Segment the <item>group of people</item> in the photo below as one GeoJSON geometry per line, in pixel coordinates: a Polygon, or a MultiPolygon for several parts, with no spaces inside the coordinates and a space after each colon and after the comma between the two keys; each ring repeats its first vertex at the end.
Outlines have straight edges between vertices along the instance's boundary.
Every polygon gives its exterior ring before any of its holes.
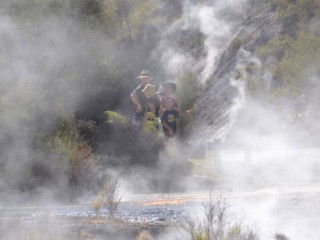
{"type": "Polygon", "coordinates": [[[177,118],[179,117],[180,109],[178,102],[174,94],[177,88],[175,83],[171,82],[164,82],[159,92],[156,87],[152,82],[153,78],[149,70],[143,70],[138,77],[140,80],[140,84],[135,88],[131,94],[131,98],[135,106],[134,121],[138,124],[142,124],[146,121],[154,121],[156,117],[156,119],[160,119],[159,129],[163,129],[162,130],[166,139],[170,138],[175,137],[177,129],[177,118]]]}

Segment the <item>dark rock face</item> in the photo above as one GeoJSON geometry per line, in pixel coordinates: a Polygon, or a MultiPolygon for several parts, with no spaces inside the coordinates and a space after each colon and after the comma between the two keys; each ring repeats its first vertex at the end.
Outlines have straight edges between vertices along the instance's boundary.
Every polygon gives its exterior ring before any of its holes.
{"type": "Polygon", "coordinates": [[[252,6],[248,12],[247,18],[242,24],[240,29],[231,42],[220,57],[216,65],[214,73],[205,86],[197,102],[198,113],[194,122],[193,127],[195,133],[208,139],[223,138],[227,133],[232,125],[235,116],[240,108],[244,100],[244,93],[246,86],[247,76],[266,74],[259,69],[260,61],[256,56],[256,49],[265,44],[271,39],[282,34],[283,23],[278,20],[271,4],[264,1],[253,1],[252,6]]]}

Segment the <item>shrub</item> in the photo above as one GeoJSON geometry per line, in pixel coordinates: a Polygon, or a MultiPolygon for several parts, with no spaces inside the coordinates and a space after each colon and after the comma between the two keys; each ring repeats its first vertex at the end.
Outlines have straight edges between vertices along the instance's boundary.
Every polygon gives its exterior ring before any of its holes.
{"type": "Polygon", "coordinates": [[[198,95],[200,91],[200,85],[196,77],[193,73],[189,72],[185,72],[178,80],[178,83],[177,94],[180,104],[182,110],[191,110],[190,113],[186,114],[182,114],[179,118],[178,123],[178,127],[177,131],[180,137],[182,137],[186,134],[188,126],[192,121],[196,110],[195,104],[198,97],[198,95]]]}
{"type": "Polygon", "coordinates": [[[275,4],[279,18],[283,20],[295,18],[296,20],[300,22],[300,26],[302,25],[312,17],[320,13],[320,4],[318,0],[299,0],[295,1],[289,0],[273,0],[274,5],[275,4]]]}
{"type": "Polygon", "coordinates": [[[105,111],[105,113],[107,116],[107,120],[106,122],[110,124],[113,124],[114,122],[118,122],[125,125],[128,124],[128,120],[122,115],[116,112],[112,111],[105,111]]]}
{"type": "Polygon", "coordinates": [[[195,221],[187,218],[186,224],[182,227],[189,233],[190,240],[257,240],[258,238],[254,231],[249,229],[250,230],[245,231],[241,223],[237,223],[228,228],[227,226],[226,211],[228,206],[223,198],[214,201],[210,193],[210,198],[208,204],[203,204],[204,210],[204,219],[199,221],[195,221]]]}
{"type": "Polygon", "coordinates": [[[308,89],[310,85],[309,81],[314,74],[320,61],[320,37],[311,33],[305,32],[300,32],[297,39],[287,36],[282,36],[269,42],[268,44],[259,48],[258,53],[262,59],[266,59],[270,56],[277,56],[277,61],[272,65],[270,69],[274,76],[275,81],[279,83],[274,85],[273,92],[276,97],[280,95],[290,97],[295,97],[302,94],[308,89]]]}
{"type": "Polygon", "coordinates": [[[81,135],[81,127],[90,128],[94,128],[94,124],[90,122],[86,122],[86,126],[81,126],[81,124],[77,121],[73,115],[68,115],[66,119],[62,121],[61,125],[57,128],[55,137],[52,140],[53,146],[55,146],[59,152],[67,156],[70,162],[70,164],[74,170],[78,167],[81,160],[89,157],[92,153],[91,147],[81,135]]]}
{"type": "Polygon", "coordinates": [[[103,207],[105,207],[108,211],[109,216],[113,218],[115,214],[118,210],[118,207],[121,201],[121,196],[120,198],[117,194],[118,187],[118,183],[117,179],[111,178],[102,188],[98,196],[93,203],[93,208],[97,217],[99,210],[103,207]]]}
{"type": "Polygon", "coordinates": [[[276,233],[274,236],[274,239],[277,240],[289,240],[289,238],[287,238],[284,234],[280,233],[276,233]]]}
{"type": "Polygon", "coordinates": [[[178,80],[177,96],[178,96],[180,103],[182,109],[188,109],[193,107],[198,96],[200,89],[200,85],[197,78],[196,78],[195,74],[194,74],[190,72],[185,72],[178,80]]]}

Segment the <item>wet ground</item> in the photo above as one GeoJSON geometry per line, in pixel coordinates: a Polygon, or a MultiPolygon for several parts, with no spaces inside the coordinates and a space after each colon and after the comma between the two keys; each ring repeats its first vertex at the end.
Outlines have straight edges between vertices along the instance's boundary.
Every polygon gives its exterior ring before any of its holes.
{"type": "Polygon", "coordinates": [[[161,234],[171,228],[175,228],[175,226],[178,222],[183,220],[187,212],[184,204],[174,205],[156,205],[136,202],[134,203],[126,202],[121,204],[115,218],[110,218],[106,209],[102,209],[97,216],[91,205],[87,204],[72,206],[38,207],[12,207],[0,208],[1,213],[0,224],[0,233],[1,239],[116,239],[133,239],[142,231],[150,231],[154,237],[161,234]]]}
{"type": "MultiPolygon", "coordinates": [[[[209,200],[208,192],[195,192],[186,194],[180,194],[148,195],[147,199],[142,196],[135,196],[134,202],[123,202],[115,219],[109,219],[107,211],[102,210],[97,217],[91,205],[43,207],[23,207],[1,208],[0,233],[1,239],[112,239],[116,240],[133,239],[142,231],[147,230],[157,239],[162,239],[163,233],[175,234],[177,240],[179,235],[177,228],[179,224],[185,221],[187,217],[202,210],[202,204],[209,200]]],[[[263,189],[255,191],[223,192],[211,192],[211,199],[217,199],[223,196],[229,206],[228,215],[231,221],[238,221],[243,218],[245,223],[249,226],[255,226],[262,239],[270,239],[273,234],[277,232],[285,233],[293,239],[304,239],[315,240],[319,239],[318,225],[320,227],[320,185],[311,185],[292,189],[280,188],[263,189]]]]}
{"type": "MultiPolygon", "coordinates": [[[[177,226],[189,216],[200,212],[202,205],[212,199],[224,198],[228,205],[228,215],[230,222],[241,221],[249,226],[255,226],[261,240],[273,239],[273,235],[278,232],[285,233],[290,239],[309,240],[320,240],[320,191],[318,151],[306,151],[297,153],[286,153],[275,161],[266,155],[256,156],[249,162],[238,154],[224,153],[224,164],[220,166],[219,184],[210,187],[206,190],[196,191],[196,189],[181,193],[153,194],[135,194],[125,198],[121,204],[116,219],[109,219],[107,210],[103,209],[96,215],[91,204],[83,204],[68,206],[49,206],[7,207],[0,208],[0,239],[106,239],[119,240],[134,239],[143,231],[149,231],[155,239],[175,240],[180,238],[177,226]],[[288,158],[291,162],[288,166],[288,158]]],[[[194,176],[195,181],[200,176],[194,176]]]]}

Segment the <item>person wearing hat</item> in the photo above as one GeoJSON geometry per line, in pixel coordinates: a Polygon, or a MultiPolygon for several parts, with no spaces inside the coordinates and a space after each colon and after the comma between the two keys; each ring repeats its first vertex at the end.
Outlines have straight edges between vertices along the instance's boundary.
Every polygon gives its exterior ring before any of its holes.
{"type": "Polygon", "coordinates": [[[142,122],[143,119],[146,112],[147,99],[143,92],[142,91],[146,86],[146,85],[151,83],[153,79],[152,75],[151,75],[150,71],[146,70],[143,70],[138,78],[140,80],[140,84],[135,88],[131,94],[131,98],[133,102],[135,105],[135,111],[134,118],[135,122],[142,122]]]}
{"type": "Polygon", "coordinates": [[[178,102],[174,94],[176,91],[177,87],[176,83],[168,81],[162,84],[162,89],[160,93],[159,94],[160,101],[162,109],[160,113],[161,116],[163,112],[164,107],[165,109],[165,104],[164,100],[169,97],[172,98],[173,98],[174,104],[173,109],[178,112],[182,111],[181,110],[179,106],[178,102]]]}
{"type": "Polygon", "coordinates": [[[142,91],[143,93],[146,97],[146,111],[145,118],[148,120],[153,120],[148,118],[155,118],[151,116],[159,117],[160,107],[160,99],[159,99],[157,94],[156,87],[155,86],[151,84],[147,84],[143,90],[142,91]]]}

